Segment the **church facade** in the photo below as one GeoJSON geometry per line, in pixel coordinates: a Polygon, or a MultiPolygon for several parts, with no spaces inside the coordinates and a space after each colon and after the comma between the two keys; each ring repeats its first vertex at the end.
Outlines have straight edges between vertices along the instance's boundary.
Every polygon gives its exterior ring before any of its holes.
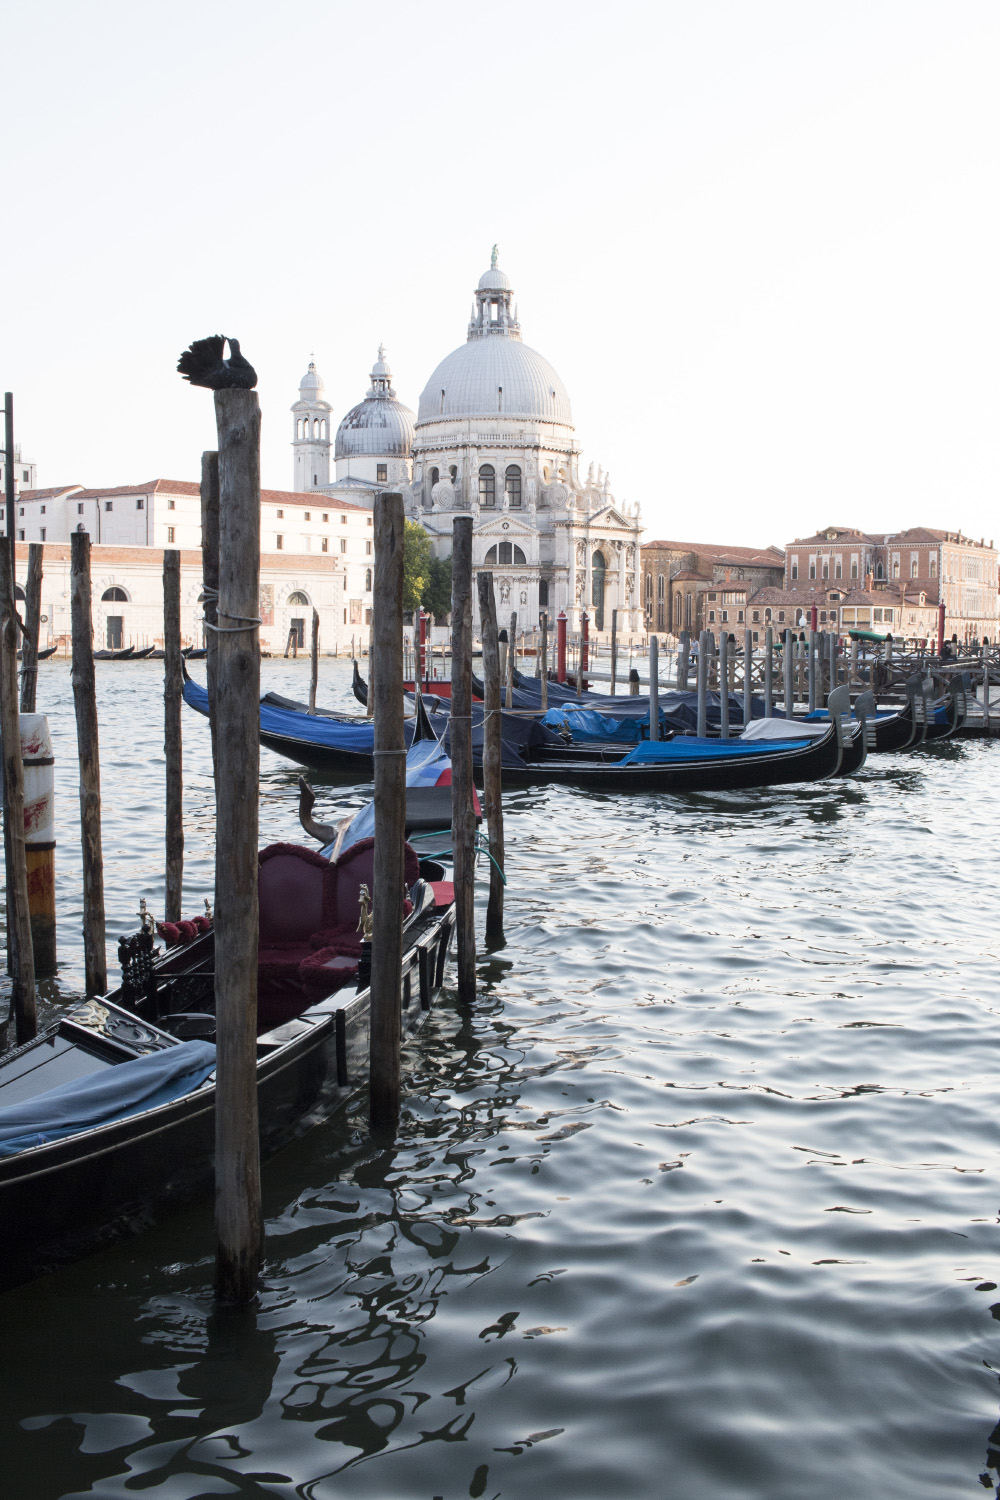
{"type": "Polygon", "coordinates": [[[562,381],[545,358],[524,343],[510,280],[497,266],[495,249],[491,268],[478,280],[466,341],[439,363],[423,388],[416,415],[396,399],[383,349],[370,375],[371,390],[340,422],[334,442],[335,480],[329,481],[329,407],[312,363],[294,407],[295,488],[340,497],[353,504],[372,505],[379,489],[403,491],[408,515],[427,529],[436,555],[448,556],[455,515],[473,515],[473,571],[492,570],[501,618],[517,610],[519,629],[532,629],[546,610],[551,620],[564,610],[572,633],[587,610],[592,632],[607,635],[616,608],[620,633],[643,634],[639,506],[615,501],[608,476],[592,467],[583,480],[569,398],[562,381]]]}

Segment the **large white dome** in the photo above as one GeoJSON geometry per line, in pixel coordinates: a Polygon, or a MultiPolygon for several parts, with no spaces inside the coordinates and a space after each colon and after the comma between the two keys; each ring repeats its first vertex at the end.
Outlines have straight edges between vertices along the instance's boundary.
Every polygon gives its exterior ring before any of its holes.
{"type": "Polygon", "coordinates": [[[570,400],[560,377],[540,354],[517,340],[496,338],[475,338],[452,352],[436,367],[420,397],[417,424],[450,418],[506,416],[542,420],[572,426],[570,400]]]}
{"type": "Polygon", "coordinates": [[[541,354],[523,344],[516,309],[512,307],[512,291],[509,279],[497,266],[494,246],[494,264],[479,280],[466,344],[453,351],[435,368],[420,397],[417,426],[450,419],[507,417],[550,422],[572,427],[572,415],[568,394],[559,376],[541,354]]]}

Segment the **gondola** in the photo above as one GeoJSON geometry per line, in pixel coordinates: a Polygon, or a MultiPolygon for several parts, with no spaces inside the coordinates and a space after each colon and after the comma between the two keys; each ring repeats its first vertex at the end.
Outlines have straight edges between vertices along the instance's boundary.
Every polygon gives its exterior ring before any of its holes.
{"type": "MultiPolygon", "coordinates": [[[[213,1169],[215,1080],[214,932],[198,933],[194,924],[161,954],[149,926],[120,944],[124,983],[106,996],[77,1006],[0,1062],[0,1286],[10,1286],[87,1252],[94,1244],[141,1224],[162,1204],[194,1197],[210,1186],[213,1169]]],[[[328,1114],[364,1080],[367,1064],[370,997],[367,947],[356,936],[360,885],[373,883],[373,840],[368,838],[331,861],[310,849],[280,843],[260,852],[260,927],[257,1084],[262,1154],[269,1154],[328,1114]]],[[[407,844],[407,877],[412,907],[404,922],[401,1024],[405,1035],[414,1031],[440,991],[454,919],[453,889],[440,862],[419,857],[407,844]]]]}
{"type": "Polygon", "coordinates": [[[207,647],[190,647],[182,650],[182,657],[187,660],[204,660],[207,656],[207,647]]]}
{"type": "MultiPolygon", "coordinates": [[[[36,654],[36,660],[40,661],[48,658],[55,654],[58,649],[58,644],[56,644],[39,650],[36,654]]],[[[17,659],[22,661],[23,657],[22,650],[17,650],[17,659]]]]}
{"type": "Polygon", "coordinates": [[[107,649],[98,650],[93,652],[93,658],[95,661],[100,660],[107,660],[118,661],[131,659],[135,654],[135,648],[131,646],[129,647],[115,650],[107,649]]]}
{"type": "Polygon", "coordinates": [[[133,660],[148,659],[153,656],[155,648],[152,645],[144,648],[136,650],[133,655],[133,660]]]}

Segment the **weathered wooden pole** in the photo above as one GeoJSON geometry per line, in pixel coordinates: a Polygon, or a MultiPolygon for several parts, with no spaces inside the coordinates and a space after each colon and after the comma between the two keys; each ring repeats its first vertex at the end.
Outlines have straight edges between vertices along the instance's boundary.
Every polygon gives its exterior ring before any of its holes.
{"type": "Polygon", "coordinates": [[[808,686],[808,712],[813,713],[817,707],[817,655],[818,637],[815,629],[810,629],[808,636],[807,680],[808,686]]]}
{"type": "Polygon", "coordinates": [[[376,693],[374,705],[375,817],[374,888],[372,895],[372,938],[369,1101],[371,1130],[382,1132],[395,1130],[400,1108],[403,907],[405,888],[406,753],[404,732],[403,661],[403,558],[404,512],[401,492],[380,492],[374,499],[374,582],[372,606],[376,693]]]}
{"type": "Polygon", "coordinates": [[[38,665],[43,567],[43,544],[31,542],[28,549],[28,568],[25,589],[25,616],[21,647],[22,651],[20,705],[21,713],[34,714],[36,705],[36,690],[38,665]]]}
{"type": "Polygon", "coordinates": [[[743,724],[744,728],[750,724],[753,714],[753,686],[752,682],[753,664],[753,656],[752,633],[748,627],[744,633],[743,670],[743,724]]]}
{"type": "Polygon", "coordinates": [[[724,628],[719,635],[719,685],[720,707],[720,737],[727,740],[730,736],[729,713],[730,708],[729,687],[729,646],[728,633],[724,628]]]}
{"type": "Polygon", "coordinates": [[[680,633],[678,650],[676,674],[676,686],[679,691],[687,691],[688,687],[690,644],[690,632],[685,630],[680,633]]]}
{"type": "Polygon", "coordinates": [[[502,628],[498,632],[499,649],[500,671],[500,677],[502,685],[506,686],[507,676],[508,648],[508,634],[506,629],[502,628]]]}
{"type": "Polygon", "coordinates": [[[375,678],[374,655],[374,623],[369,628],[368,661],[368,691],[365,712],[367,717],[373,717],[374,709],[375,678]]]}
{"type": "Polygon", "coordinates": [[[72,682],[76,714],[80,777],[81,834],[83,863],[83,924],[86,994],[103,994],[107,988],[107,973],[100,784],[99,740],[94,659],[89,534],[76,532],[71,537],[72,682]]]}
{"type": "Polygon", "coordinates": [[[616,607],[612,611],[611,634],[610,692],[611,696],[616,696],[617,680],[617,655],[618,611],[616,607]]]}
{"type": "Polygon", "coordinates": [[[859,643],[857,638],[852,638],[850,648],[849,683],[853,684],[858,681],[858,659],[859,643]]]}
{"type": "MultiPolygon", "coordinates": [[[[13,592],[13,543],[9,537],[0,538],[0,711],[0,739],[3,756],[4,809],[8,828],[7,925],[12,982],[11,1007],[15,1020],[15,1036],[18,1044],[31,1040],[37,1032],[34,961],[29,906],[27,859],[25,844],[24,783],[18,703],[18,631],[13,592]]],[[[6,458],[8,472],[14,461],[9,451],[6,458]]]]}
{"type": "MultiPolygon", "coordinates": [[[[516,646],[517,612],[512,612],[510,617],[509,640],[506,661],[506,707],[509,709],[513,707],[513,673],[515,668],[516,646]]],[[[470,633],[469,646],[469,652],[471,660],[471,635],[470,633]]],[[[470,610],[471,608],[471,574],[470,576],[470,610]]]]}
{"type": "Polygon", "coordinates": [[[501,786],[501,767],[502,757],[498,636],[492,572],[479,572],[477,580],[479,598],[483,660],[483,678],[485,687],[483,761],[484,810],[489,831],[490,884],[485,933],[487,946],[495,948],[504,944],[504,837],[501,786]]]}
{"type": "MultiPolygon", "coordinates": [[[[311,625],[310,666],[309,713],[315,713],[318,680],[319,636],[319,618],[318,611],[313,607],[311,625]]],[[[419,686],[419,672],[417,676],[419,686]]]]}
{"type": "Polygon", "coordinates": [[[697,736],[705,737],[707,730],[707,702],[708,680],[713,637],[711,632],[706,629],[700,633],[697,669],[697,736]]]}
{"type": "Polygon", "coordinates": [[[166,784],[164,919],[169,922],[179,922],[182,914],[183,856],[184,852],[183,816],[182,691],[183,686],[180,623],[180,552],[165,549],[163,559],[164,682],[164,741],[166,784]]]}
{"type": "Polygon", "coordinates": [[[217,862],[215,920],[216,1078],[216,1296],[244,1304],[255,1297],[262,1253],[262,1228],[256,1064],[258,926],[259,719],[260,411],[256,391],[229,389],[214,392],[218,436],[219,526],[218,621],[216,655],[216,840],[217,862]]]}
{"type": "Polygon", "coordinates": [[[567,674],[566,665],[567,643],[567,618],[564,610],[562,609],[556,619],[557,637],[557,653],[556,676],[557,682],[565,683],[567,674]]]}
{"type": "Polygon", "coordinates": [[[450,751],[452,763],[452,826],[459,1000],[471,1003],[476,992],[474,906],[475,813],[473,803],[473,776],[471,724],[472,534],[472,515],[456,515],[453,528],[452,579],[452,704],[450,736],[450,751]]]}
{"type": "Polygon", "coordinates": [[[541,706],[543,712],[547,711],[548,701],[548,615],[547,611],[541,613],[539,650],[541,706]]]}
{"type": "Polygon", "coordinates": [[[773,717],[773,626],[767,625],[765,632],[764,687],[764,717],[769,718],[773,717]]]}
{"type": "Polygon", "coordinates": [[[658,741],[660,737],[659,710],[658,651],[659,646],[658,638],[654,633],[649,642],[649,737],[651,741],[658,741]]]}
{"type": "Polygon", "coordinates": [[[791,629],[786,629],[784,637],[784,659],[783,664],[784,686],[784,709],[785,717],[789,719],[793,718],[794,699],[793,686],[793,672],[794,668],[793,657],[793,634],[791,629]]]}
{"type": "Polygon", "coordinates": [[[202,453],[200,487],[200,497],[202,528],[202,601],[204,605],[204,639],[206,651],[206,681],[210,711],[210,732],[213,760],[213,767],[217,767],[217,719],[212,711],[217,689],[219,633],[216,628],[218,623],[219,557],[219,453],[213,449],[202,453]]]}

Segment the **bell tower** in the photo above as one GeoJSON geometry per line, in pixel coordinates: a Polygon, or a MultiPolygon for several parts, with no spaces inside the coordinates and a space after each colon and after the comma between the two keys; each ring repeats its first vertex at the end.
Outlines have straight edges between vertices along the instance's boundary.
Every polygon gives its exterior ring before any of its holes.
{"type": "Polygon", "coordinates": [[[291,408],[293,414],[294,492],[306,492],[322,489],[330,484],[330,404],[323,399],[324,384],[316,369],[314,361],[310,360],[309,367],[300,384],[299,399],[291,408]]]}

